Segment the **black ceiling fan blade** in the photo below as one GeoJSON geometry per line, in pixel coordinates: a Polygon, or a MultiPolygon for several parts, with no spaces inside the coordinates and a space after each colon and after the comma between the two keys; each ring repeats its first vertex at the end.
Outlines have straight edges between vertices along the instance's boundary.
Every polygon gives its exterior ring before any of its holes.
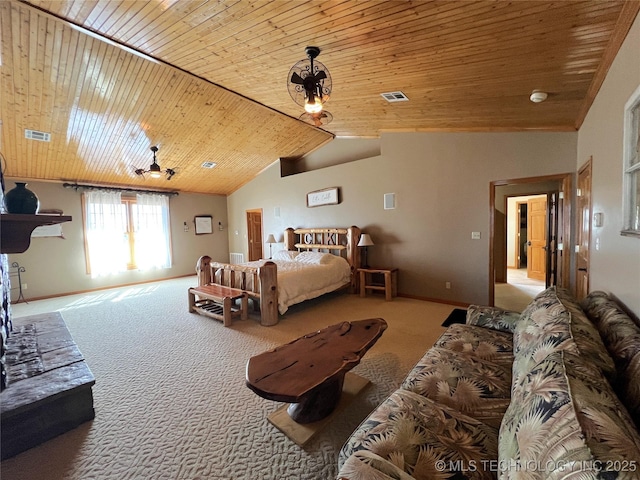
{"type": "Polygon", "coordinates": [[[293,72],[292,76],[291,77],[291,83],[298,84],[304,84],[304,80],[303,79],[297,72],[293,72]]]}
{"type": "Polygon", "coordinates": [[[325,71],[321,70],[316,73],[315,76],[315,80],[317,81],[322,80],[327,78],[325,71]]]}

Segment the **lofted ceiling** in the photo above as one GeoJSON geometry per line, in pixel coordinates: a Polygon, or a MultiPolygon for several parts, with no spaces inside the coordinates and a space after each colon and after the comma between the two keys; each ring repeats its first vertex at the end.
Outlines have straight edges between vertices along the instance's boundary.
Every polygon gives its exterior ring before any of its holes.
{"type": "Polygon", "coordinates": [[[299,158],[338,137],[372,137],[388,131],[574,131],[580,126],[617,51],[640,8],[640,0],[481,1],[334,0],[35,0],[0,2],[1,140],[4,176],[227,195],[241,187],[279,158],[299,158]],[[288,95],[287,80],[290,67],[304,57],[307,45],[321,47],[319,59],[330,71],[334,87],[326,107],[334,121],[318,129],[299,120],[302,110],[288,95]],[[137,177],[135,168],[147,168],[152,161],[151,146],[158,146],[157,163],[178,173],[170,180],[137,177]],[[25,139],[25,128],[52,134],[49,142],[25,139]],[[389,104],[380,93],[402,91],[410,101],[389,104]],[[550,93],[546,102],[536,104],[529,101],[530,92],[537,89],[550,93]],[[202,168],[204,162],[216,162],[214,169],[202,168]]]}

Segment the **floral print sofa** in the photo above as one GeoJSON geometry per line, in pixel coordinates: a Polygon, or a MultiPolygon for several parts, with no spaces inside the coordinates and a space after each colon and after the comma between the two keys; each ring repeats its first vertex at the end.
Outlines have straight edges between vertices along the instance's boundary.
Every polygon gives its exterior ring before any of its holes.
{"type": "Polygon", "coordinates": [[[411,371],[399,388],[365,419],[347,441],[340,452],[338,478],[347,480],[544,479],[584,480],[589,479],[640,479],[640,436],[638,432],[640,400],[640,328],[603,292],[594,292],[580,304],[565,290],[551,286],[535,298],[521,314],[488,307],[470,306],[465,324],[455,324],[448,328],[411,371]]]}

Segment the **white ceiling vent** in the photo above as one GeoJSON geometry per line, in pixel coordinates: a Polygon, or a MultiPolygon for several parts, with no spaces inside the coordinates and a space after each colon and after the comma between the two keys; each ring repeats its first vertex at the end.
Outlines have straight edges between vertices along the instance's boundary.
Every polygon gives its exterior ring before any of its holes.
{"type": "Polygon", "coordinates": [[[381,96],[386,100],[391,103],[396,102],[401,102],[410,100],[408,98],[403,92],[399,91],[396,91],[394,92],[381,93],[381,96]]]}
{"type": "Polygon", "coordinates": [[[28,129],[25,129],[25,138],[33,140],[48,142],[50,142],[51,136],[51,134],[46,132],[37,131],[28,129]]]}
{"type": "Polygon", "coordinates": [[[207,162],[202,163],[201,166],[203,168],[211,169],[215,167],[217,164],[214,162],[207,161],[207,162]]]}

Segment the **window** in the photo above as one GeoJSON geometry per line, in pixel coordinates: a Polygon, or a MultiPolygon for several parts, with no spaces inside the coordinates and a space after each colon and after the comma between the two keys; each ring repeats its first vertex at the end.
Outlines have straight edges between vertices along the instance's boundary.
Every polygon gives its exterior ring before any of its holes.
{"type": "Polygon", "coordinates": [[[640,88],[639,86],[630,98],[625,107],[624,144],[624,162],[623,201],[624,225],[621,233],[624,235],[631,235],[640,237],[640,88]]]}
{"type": "Polygon", "coordinates": [[[117,273],[130,269],[168,268],[171,264],[169,231],[169,212],[168,197],[161,195],[140,194],[135,197],[122,197],[121,192],[101,191],[89,191],[84,194],[84,219],[87,268],[92,277],[117,273]]]}

